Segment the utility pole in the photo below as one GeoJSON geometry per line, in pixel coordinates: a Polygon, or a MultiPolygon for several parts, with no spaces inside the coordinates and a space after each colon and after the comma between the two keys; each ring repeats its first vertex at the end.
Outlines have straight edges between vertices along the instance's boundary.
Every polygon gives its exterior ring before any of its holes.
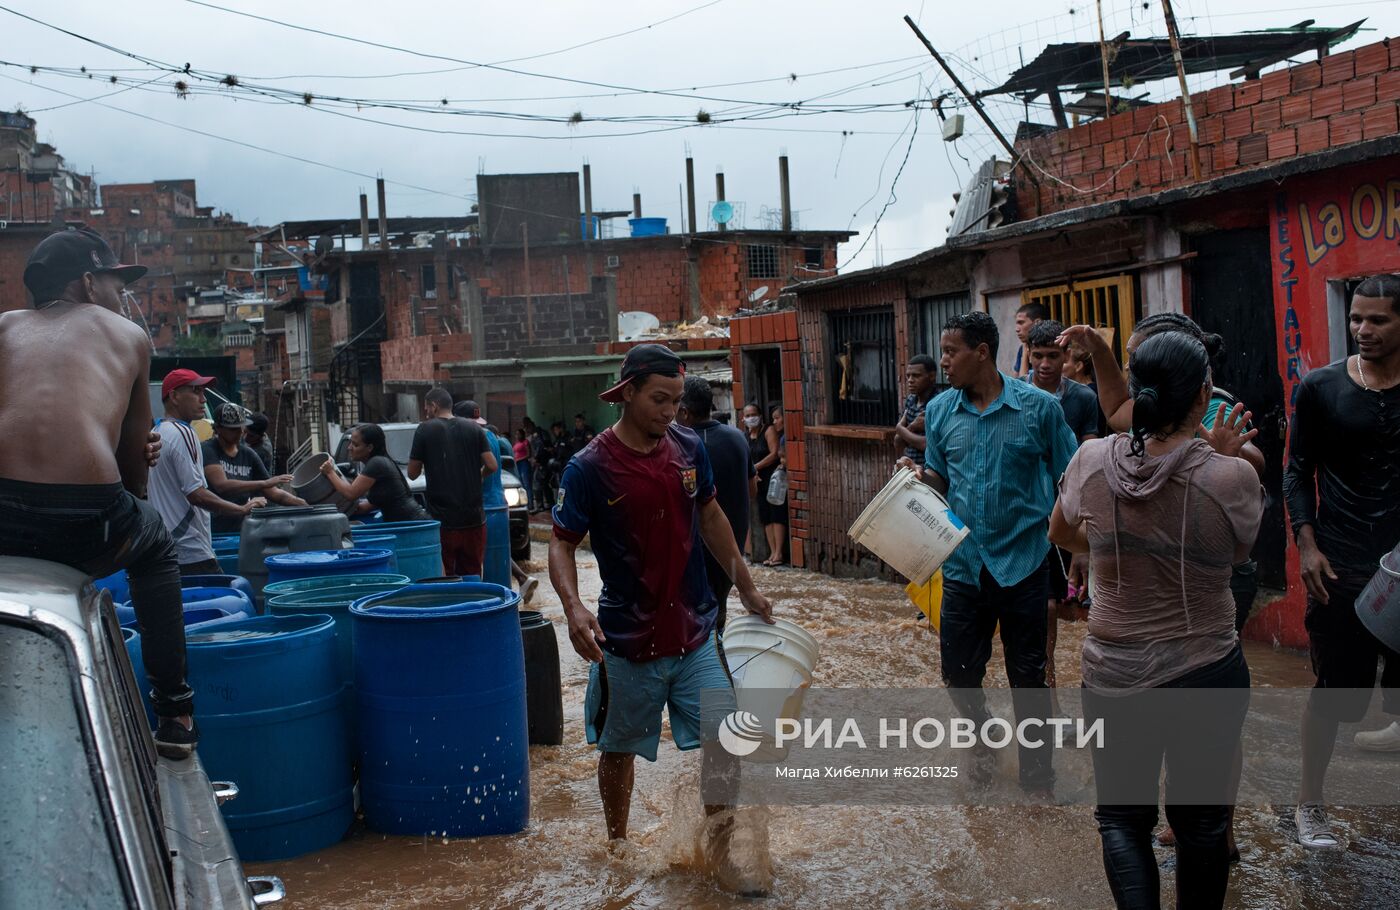
{"type": "MultiPolygon", "coordinates": [[[[910,17],[905,15],[904,20],[955,85],[959,92],[967,99],[974,110],[993,134],[1008,154],[1013,165],[1017,162],[1019,156],[1012,145],[990,118],[977,97],[968,89],[910,17]]],[[[1031,183],[1038,188],[1039,184],[1033,172],[1027,169],[1026,174],[1031,183]]]]}
{"type": "Polygon", "coordinates": [[[1186,78],[1176,22],[1170,0],[1162,0],[1163,9],[1175,66],[1177,72],[1188,129],[1190,145],[1190,157],[1194,181],[1201,181],[1201,171],[1197,124],[1194,114],[1186,78]]]}
{"type": "Polygon", "coordinates": [[[1110,89],[1110,69],[1107,44],[1103,21],[1102,8],[1102,0],[1096,0],[1098,23],[1100,38],[1101,55],[1103,78],[1103,86],[1105,105],[1105,119],[1113,115],[1110,89]]]}

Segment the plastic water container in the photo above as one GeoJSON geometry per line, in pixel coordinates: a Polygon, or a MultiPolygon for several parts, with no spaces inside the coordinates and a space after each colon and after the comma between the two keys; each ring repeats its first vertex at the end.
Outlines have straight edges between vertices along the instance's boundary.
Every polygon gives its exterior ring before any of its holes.
{"type": "Polygon", "coordinates": [[[471,837],[519,832],[527,825],[529,808],[526,686],[517,594],[504,587],[481,583],[415,585],[359,601],[351,606],[359,727],[361,804],[370,829],[390,834],[471,837]]]}
{"type": "Polygon", "coordinates": [[[528,740],[531,745],[557,746],[563,744],[563,714],[561,672],[558,646],[554,625],[538,611],[522,610],[519,614],[524,653],[527,703],[528,740]]]}
{"type": "Polygon", "coordinates": [[[786,757],[787,747],[776,748],[769,733],[778,717],[797,719],[801,717],[801,706],[820,652],[819,642],[803,628],[792,622],[780,619],[770,625],[751,613],[728,620],[722,635],[724,653],[734,685],[738,711],[751,713],[760,721],[756,729],[762,731],[761,745],[750,757],[756,761],[780,761],[786,757]]]}
{"type": "MultiPolygon", "coordinates": [[[[291,485],[296,496],[312,505],[329,505],[346,514],[351,513],[357,505],[357,501],[345,498],[336,489],[328,477],[321,473],[321,466],[331,460],[331,456],[325,452],[312,455],[298,466],[293,473],[291,485]]],[[[338,467],[335,473],[341,477],[338,467]]]]}
{"type": "Polygon", "coordinates": [[[129,585],[125,570],[121,570],[103,578],[94,580],[94,586],[100,590],[106,590],[110,593],[114,603],[122,603],[130,600],[129,585]]]}
{"type": "Polygon", "coordinates": [[[667,219],[662,217],[645,217],[628,219],[632,237],[660,236],[667,234],[667,219]]]}
{"type": "Polygon", "coordinates": [[[305,507],[270,507],[254,510],[243,522],[236,574],[244,576],[253,587],[256,601],[261,605],[262,589],[267,582],[266,557],[277,554],[318,550],[348,549],[353,546],[348,519],[329,505],[305,507]]]}
{"type": "Polygon", "coordinates": [[[267,585],[264,589],[265,601],[269,602],[273,599],[285,595],[326,588],[356,585],[379,585],[399,587],[409,584],[411,580],[402,574],[388,573],[368,573],[364,574],[322,576],[292,579],[267,585]]]}
{"type": "Polygon", "coordinates": [[[860,514],[849,530],[849,536],[917,585],[926,583],[970,532],[933,488],[919,480],[913,471],[902,467],[860,514]]]}
{"type": "Polygon", "coordinates": [[[266,558],[269,584],[293,579],[369,573],[376,574],[391,573],[393,566],[393,551],[388,548],[362,549],[319,550],[280,554],[266,558]]]}
{"type": "Polygon", "coordinates": [[[434,520],[415,520],[399,522],[380,522],[361,529],[351,528],[359,547],[367,534],[392,536],[398,571],[414,580],[438,576],[443,572],[440,523],[434,520]]]}
{"type": "MultiPolygon", "coordinates": [[[[369,596],[399,590],[406,582],[387,583],[358,583],[335,587],[325,586],[308,588],[301,591],[270,596],[266,599],[266,612],[271,615],[323,614],[331,616],[335,623],[337,665],[342,681],[348,686],[344,706],[352,735],[355,728],[353,685],[354,680],[353,641],[351,633],[349,607],[354,602],[369,596]]],[[[357,578],[361,576],[343,576],[347,578],[357,578]]]]}
{"type": "MultiPolygon", "coordinates": [[[[139,631],[133,626],[122,626],[122,635],[133,670],[140,698],[150,729],[156,729],[157,719],[150,698],[150,684],[146,677],[142,655],[142,643],[139,631]]],[[[184,611],[184,624],[188,635],[190,629],[196,626],[202,627],[227,622],[238,621],[247,618],[246,614],[229,614],[222,609],[205,607],[195,607],[184,611]]]]}
{"type": "Polygon", "coordinates": [[[1355,601],[1355,610],[1362,623],[1382,644],[1393,650],[1400,650],[1400,546],[1381,558],[1377,571],[1355,601]]]}
{"type": "Polygon", "coordinates": [[[241,859],[248,861],[279,860],[330,847],[341,839],[351,824],[353,813],[351,750],[342,707],[343,686],[336,662],[334,621],[327,615],[261,616],[187,629],[188,679],[198,696],[197,715],[202,735],[198,751],[209,778],[237,781],[241,796],[220,807],[241,859]]]}
{"type": "MultiPolygon", "coordinates": [[[[204,609],[215,609],[229,615],[254,616],[255,610],[251,600],[245,593],[229,588],[182,588],[181,593],[185,611],[204,609]]],[[[120,625],[134,627],[136,623],[136,611],[131,603],[116,605],[115,611],[120,625]]]]}
{"type": "Polygon", "coordinates": [[[397,555],[395,551],[396,538],[391,535],[381,534],[373,535],[364,533],[356,534],[352,528],[352,538],[354,542],[354,549],[365,550],[381,549],[388,550],[392,553],[389,569],[391,573],[399,574],[397,555]]]}
{"type": "Polygon", "coordinates": [[[487,537],[482,576],[485,582],[509,588],[511,584],[510,532],[508,507],[503,504],[499,506],[489,506],[485,508],[487,537]]]}
{"type": "Polygon", "coordinates": [[[254,601],[254,592],[251,585],[246,578],[236,575],[219,574],[221,575],[190,575],[181,577],[181,588],[230,588],[243,593],[249,598],[250,602],[254,601]]]}

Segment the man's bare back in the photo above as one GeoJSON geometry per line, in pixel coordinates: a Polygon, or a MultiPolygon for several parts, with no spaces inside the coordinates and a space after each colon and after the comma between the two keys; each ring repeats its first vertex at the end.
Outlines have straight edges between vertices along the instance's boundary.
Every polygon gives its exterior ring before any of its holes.
{"type": "Polygon", "coordinates": [[[98,304],[57,301],[42,309],[0,313],[0,437],[10,441],[0,448],[0,478],[34,483],[87,485],[123,482],[132,492],[143,495],[146,481],[145,446],[151,420],[147,381],[150,354],[149,339],[138,326],[98,304]]]}

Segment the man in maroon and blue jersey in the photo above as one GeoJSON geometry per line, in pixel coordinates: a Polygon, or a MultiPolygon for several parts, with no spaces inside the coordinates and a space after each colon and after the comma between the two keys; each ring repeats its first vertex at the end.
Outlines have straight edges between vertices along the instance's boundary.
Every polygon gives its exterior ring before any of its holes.
{"type": "MultiPolygon", "coordinates": [[[[753,584],[716,495],[709,458],[697,433],[673,423],[683,391],[684,363],[662,345],[640,345],[627,353],[618,384],[599,397],[622,406],[621,418],[571,459],[563,474],[553,514],[554,531],[550,546],[550,576],[568,618],[570,640],[579,655],[593,662],[585,705],[586,738],[600,750],[599,785],[609,840],[626,838],[635,755],[655,761],[663,707],[668,710],[673,740],[683,751],[703,746],[702,778],[738,783],[734,760],[717,744],[717,720],[735,709],[732,686],[715,634],[716,602],[707,578],[703,551],[707,546],[721,565],[733,567],[734,584],[747,611],[771,621],[771,605],[753,584]],[[575,549],[588,534],[603,583],[596,617],[578,596],[575,549]],[[701,720],[701,691],[709,691],[704,729],[701,720]],[[713,712],[715,696],[726,699],[727,709],[713,712]]],[[[732,816],[713,824],[709,846],[720,883],[733,885],[727,853],[732,816]]],[[[707,815],[719,815],[727,804],[705,805],[707,815]]],[[[733,790],[701,785],[707,795],[733,790]]]]}

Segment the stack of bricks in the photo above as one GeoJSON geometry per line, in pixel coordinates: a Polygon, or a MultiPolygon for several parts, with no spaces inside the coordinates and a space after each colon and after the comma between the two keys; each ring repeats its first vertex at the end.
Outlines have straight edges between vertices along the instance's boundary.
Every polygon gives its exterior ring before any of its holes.
{"type": "MultiPolygon", "coordinates": [[[[1202,180],[1209,180],[1300,156],[1396,134],[1400,129],[1400,38],[1386,40],[1269,73],[1259,78],[1194,94],[1190,97],[1197,122],[1202,180]]],[[[1021,217],[1028,218],[1097,203],[1148,195],[1193,183],[1189,135],[1181,99],[1174,99],[1019,143],[1028,166],[1016,170],[1015,186],[1021,217]],[[1039,189],[1027,176],[1034,173],[1039,189]]]]}

